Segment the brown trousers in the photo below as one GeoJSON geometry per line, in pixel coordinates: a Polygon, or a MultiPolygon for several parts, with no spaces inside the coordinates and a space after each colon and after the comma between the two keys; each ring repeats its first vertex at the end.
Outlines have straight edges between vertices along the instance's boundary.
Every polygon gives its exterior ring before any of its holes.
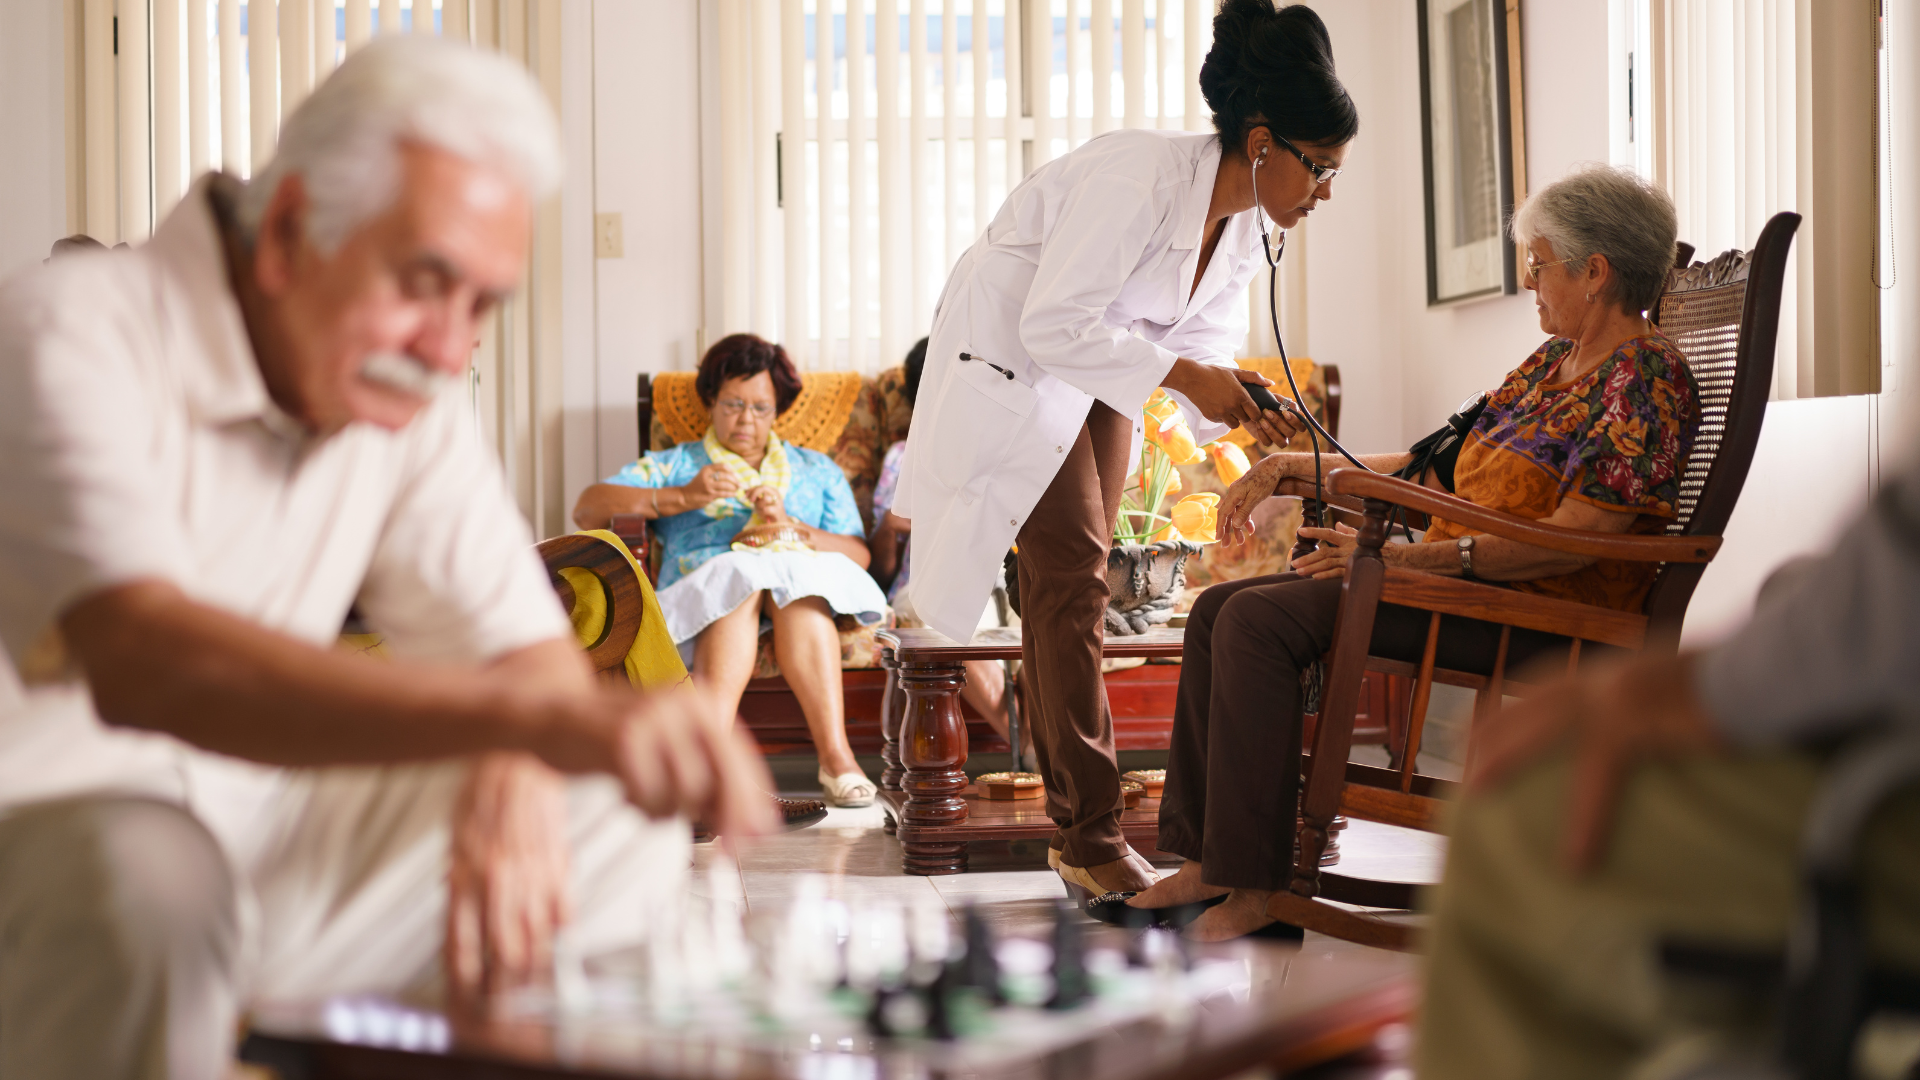
{"type": "MultiPolygon", "coordinates": [[[[1160,850],[1203,862],[1203,880],[1209,885],[1273,891],[1285,888],[1291,873],[1302,747],[1301,672],[1330,648],[1342,583],[1287,573],[1221,583],[1205,590],[1189,614],[1157,844],[1160,850]]],[[[1437,665],[1451,669],[1490,674],[1498,644],[1499,626],[1478,620],[1445,616],[1437,651],[1437,665]]],[[[1377,611],[1370,653],[1416,663],[1423,651],[1431,613],[1384,603],[1377,611]]],[[[1566,638],[1515,628],[1509,646],[1510,666],[1566,648],[1566,638]]]]}
{"type": "Polygon", "coordinates": [[[1101,672],[1102,622],[1109,595],[1106,579],[1107,558],[1130,461],[1132,421],[1097,400],[1058,472],[1018,533],[1018,566],[1023,636],[1023,673],[1026,714],[1046,792],[1047,810],[1059,829],[1051,844],[1071,866],[1093,866],[1121,859],[1128,850],[1118,822],[1122,803],[1111,719],[1101,672]]]}

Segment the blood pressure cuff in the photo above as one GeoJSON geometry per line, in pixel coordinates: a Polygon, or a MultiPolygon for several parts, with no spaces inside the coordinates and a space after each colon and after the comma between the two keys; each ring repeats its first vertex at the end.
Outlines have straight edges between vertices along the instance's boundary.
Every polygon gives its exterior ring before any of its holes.
{"type": "Polygon", "coordinates": [[[1481,393],[1468,399],[1448,419],[1444,426],[1410,446],[1412,460],[1394,475],[1417,484],[1421,482],[1430,468],[1448,492],[1454,492],[1455,465],[1465,437],[1479,420],[1486,406],[1487,394],[1481,393]]]}

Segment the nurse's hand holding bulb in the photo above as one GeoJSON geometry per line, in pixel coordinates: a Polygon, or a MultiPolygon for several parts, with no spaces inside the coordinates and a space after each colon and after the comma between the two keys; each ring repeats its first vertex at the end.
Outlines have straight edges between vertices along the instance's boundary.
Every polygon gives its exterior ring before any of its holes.
{"type": "Polygon", "coordinates": [[[1289,412],[1261,411],[1243,388],[1243,384],[1272,386],[1273,382],[1254,371],[1200,363],[1182,357],[1176,361],[1162,384],[1184,395],[1207,420],[1245,427],[1264,444],[1283,445],[1306,426],[1289,412]]]}

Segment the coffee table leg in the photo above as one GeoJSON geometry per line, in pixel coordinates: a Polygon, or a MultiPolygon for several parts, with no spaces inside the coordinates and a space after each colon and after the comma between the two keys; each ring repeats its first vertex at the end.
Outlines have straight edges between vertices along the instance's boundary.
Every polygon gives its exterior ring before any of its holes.
{"type": "MultiPolygon", "coordinates": [[[[968,754],[967,735],[960,707],[960,692],[966,681],[962,662],[949,662],[897,665],[895,672],[906,699],[898,737],[899,755],[905,771],[901,787],[906,795],[898,823],[906,833],[917,827],[959,825],[968,819],[968,806],[959,794],[968,782],[963,769],[968,754]]],[[[923,875],[944,875],[965,872],[967,859],[965,841],[903,840],[905,873],[923,875]]]]}
{"type": "Polygon", "coordinates": [[[883,694],[881,719],[883,768],[880,783],[883,790],[900,791],[904,773],[900,755],[900,729],[905,708],[905,694],[900,684],[898,664],[892,649],[882,649],[881,663],[887,674],[883,694]]]}

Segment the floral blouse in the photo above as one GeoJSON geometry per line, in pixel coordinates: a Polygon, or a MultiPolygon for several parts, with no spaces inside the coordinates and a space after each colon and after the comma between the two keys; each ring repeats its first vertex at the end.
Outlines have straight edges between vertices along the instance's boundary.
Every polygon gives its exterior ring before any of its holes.
{"type": "MultiPolygon", "coordinates": [[[[1639,512],[1630,533],[1658,532],[1676,513],[1679,483],[1699,424],[1698,387],[1686,362],[1673,342],[1656,332],[1628,340],[1595,369],[1573,382],[1546,382],[1574,342],[1552,338],[1504,380],[1463,444],[1455,470],[1455,494],[1478,505],[1534,520],[1549,516],[1567,498],[1606,508],[1639,512]]],[[[1514,589],[1621,610],[1639,610],[1658,567],[1653,563],[1601,560],[1571,574],[1511,583],[1514,589]]],[[[1435,518],[1425,537],[1428,542],[1451,542],[1473,530],[1435,518]]]]}
{"type": "MultiPolygon", "coordinates": [[[[731,550],[732,537],[747,525],[753,509],[738,498],[729,497],[700,508],[656,520],[652,525],[663,545],[658,588],[665,589],[712,558],[731,550]]],[[[814,528],[841,535],[864,536],[864,526],[850,486],[842,469],[828,456],[806,448],[784,444],[792,475],[785,496],[786,513],[814,528]]],[[[701,469],[714,462],[703,441],[690,441],[665,451],[651,452],[607,479],[606,483],[645,488],[680,487],[690,482],[701,469]]]]}

